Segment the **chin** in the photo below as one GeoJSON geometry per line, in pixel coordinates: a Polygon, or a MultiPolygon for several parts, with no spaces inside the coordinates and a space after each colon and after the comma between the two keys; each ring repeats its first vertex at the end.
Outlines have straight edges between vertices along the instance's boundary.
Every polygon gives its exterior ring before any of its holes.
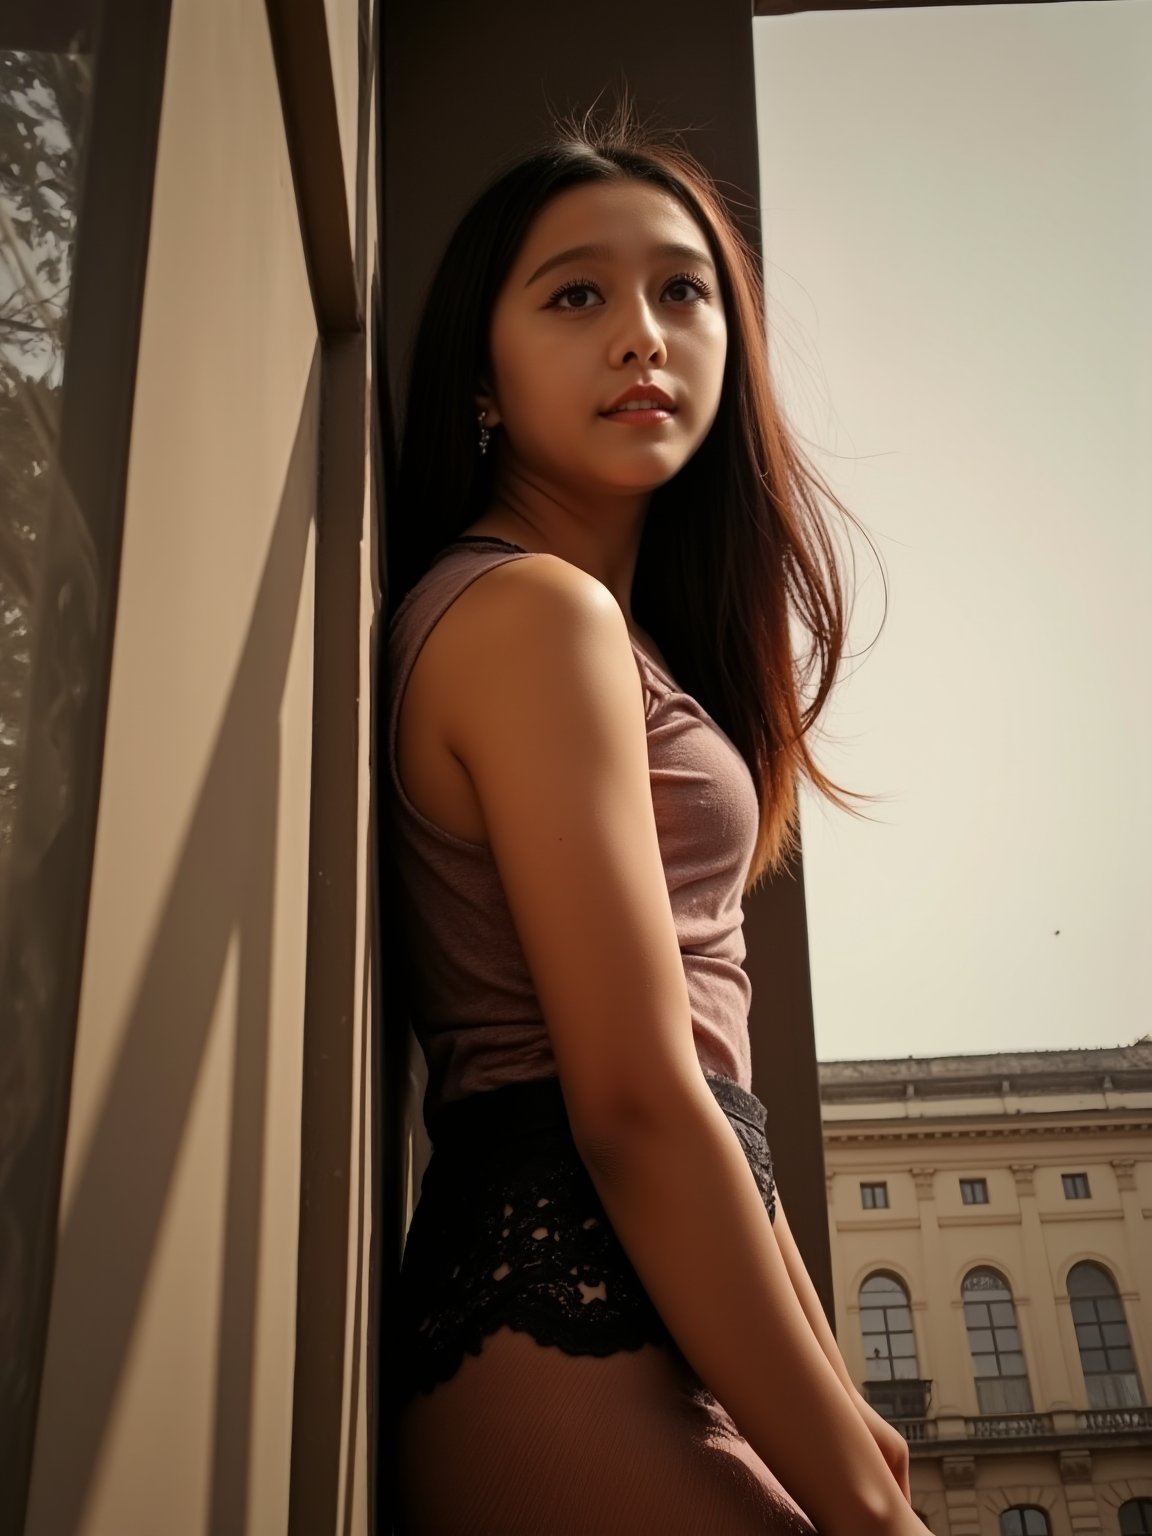
{"type": "Polygon", "coordinates": [[[696,448],[686,451],[682,444],[635,445],[629,453],[617,455],[602,465],[606,477],[639,488],[642,482],[660,483],[679,472],[693,455],[696,448]]]}
{"type": "Polygon", "coordinates": [[[673,463],[665,462],[657,465],[637,466],[635,473],[631,475],[617,474],[610,477],[612,486],[622,494],[650,493],[664,486],[679,473],[687,461],[679,458],[673,463]]]}

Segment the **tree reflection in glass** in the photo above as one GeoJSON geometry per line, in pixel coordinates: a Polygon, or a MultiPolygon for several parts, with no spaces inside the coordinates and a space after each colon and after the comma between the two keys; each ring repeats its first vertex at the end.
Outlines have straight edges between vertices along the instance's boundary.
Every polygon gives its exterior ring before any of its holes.
{"type": "Polygon", "coordinates": [[[63,376],[69,291],[77,218],[79,166],[90,81],[90,57],[82,53],[36,53],[0,50],[0,914],[4,910],[24,780],[21,772],[29,733],[28,709],[47,519],[52,513],[53,474],[63,376]]]}
{"type": "MultiPolygon", "coordinates": [[[[0,1457],[0,1486],[22,1470],[9,1463],[29,1429],[27,1418],[35,1382],[29,1329],[44,1278],[44,1240],[56,1216],[43,1202],[44,1177],[24,1177],[30,1167],[39,1175],[52,1161],[44,1146],[56,1097],[45,1022],[59,977],[49,950],[20,928],[26,882],[42,861],[70,812],[76,789],[72,747],[77,710],[89,689],[96,575],[90,535],[58,468],[61,408],[84,138],[90,94],[91,57],[83,34],[60,52],[0,49],[0,1106],[0,1419],[7,1443],[0,1457]]],[[[32,926],[51,942],[53,913],[32,926]]]]}

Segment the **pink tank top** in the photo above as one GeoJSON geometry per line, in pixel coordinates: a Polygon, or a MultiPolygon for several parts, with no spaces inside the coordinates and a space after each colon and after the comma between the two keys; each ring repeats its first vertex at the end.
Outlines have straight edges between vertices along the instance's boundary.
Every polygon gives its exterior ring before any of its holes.
{"type": "MultiPolygon", "coordinates": [[[[388,743],[390,802],[382,816],[401,885],[401,936],[412,968],[412,1024],[427,1061],[426,1118],[443,1103],[515,1081],[558,1075],[546,1024],[489,847],[461,839],[430,821],[410,802],[398,777],[396,747],[400,706],[414,660],[437,622],[455,599],[486,570],[531,554],[498,539],[474,539],[449,545],[406,596],[390,622],[388,653],[389,675],[388,743]]],[[[751,773],[735,745],[705,711],[633,640],[644,695],[652,797],[661,855],[686,977],[696,1049],[703,1069],[751,1088],[748,1017],[751,989],[744,965],[742,894],[758,833],[759,806],[751,773]]]]}

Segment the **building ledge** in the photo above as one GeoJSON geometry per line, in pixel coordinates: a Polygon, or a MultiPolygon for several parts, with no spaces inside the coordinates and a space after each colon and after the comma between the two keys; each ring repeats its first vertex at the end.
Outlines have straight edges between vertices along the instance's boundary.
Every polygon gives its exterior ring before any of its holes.
{"type": "Polygon", "coordinates": [[[1024,1451],[1052,1451],[1095,1449],[1152,1449],[1152,1405],[1134,1408],[1109,1410],[1078,1410],[1047,1414],[1041,1413],[969,1417],[962,1419],[895,1419],[891,1421],[908,1442],[911,1456],[916,1460],[955,1453],[1004,1455],[1024,1451]]]}
{"type": "Polygon", "coordinates": [[[1011,1140],[1033,1141],[1074,1138],[1112,1138],[1119,1135],[1146,1136],[1152,1116],[1152,1109],[1136,1114],[1073,1117],[1063,1114],[998,1119],[986,1116],[965,1116],[913,1119],[895,1116],[871,1119],[822,1119],[822,1133],[826,1150],[834,1153],[837,1148],[881,1143],[932,1142],[984,1143],[1011,1140]]]}

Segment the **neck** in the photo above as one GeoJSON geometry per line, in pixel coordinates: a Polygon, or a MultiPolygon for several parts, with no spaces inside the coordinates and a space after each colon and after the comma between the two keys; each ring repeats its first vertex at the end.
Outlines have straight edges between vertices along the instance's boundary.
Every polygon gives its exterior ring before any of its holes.
{"type": "Polygon", "coordinates": [[[631,605],[632,586],[650,493],[574,501],[520,480],[501,485],[488,511],[468,530],[508,539],[528,550],[553,554],[587,571],[606,586],[616,599],[631,630],[634,626],[631,605]]]}

